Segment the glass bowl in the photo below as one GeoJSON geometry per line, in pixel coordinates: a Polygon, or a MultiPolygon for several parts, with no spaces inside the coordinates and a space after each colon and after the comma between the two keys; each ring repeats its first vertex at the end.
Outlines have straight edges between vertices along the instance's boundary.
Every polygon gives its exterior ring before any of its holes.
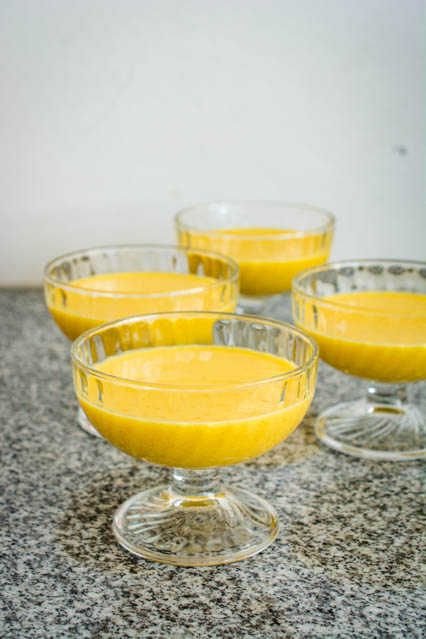
{"type": "Polygon", "coordinates": [[[132,553],[145,558],[178,565],[214,565],[244,559],[262,550],[272,542],[279,530],[276,511],[263,499],[242,488],[221,486],[217,472],[219,467],[247,461],[269,450],[288,436],[302,420],[312,400],[316,382],[317,346],[311,338],[298,329],[278,321],[242,315],[207,312],[180,312],[140,316],[129,318],[95,328],[81,335],[72,345],[73,375],[77,398],[92,423],[110,443],[135,458],[173,469],[171,482],[133,496],[119,508],[114,518],[113,529],[118,541],[132,553]]]}
{"type": "Polygon", "coordinates": [[[390,260],[353,260],[334,263],[308,270],[298,275],[293,282],[293,312],[296,325],[310,333],[318,343],[321,359],[344,373],[370,380],[366,398],[354,401],[344,402],[330,408],[320,415],[316,424],[316,436],[324,443],[338,451],[365,458],[380,460],[404,460],[424,457],[426,453],[426,426],[423,410],[407,400],[407,384],[426,379],[426,262],[390,260]]]}
{"type": "Polygon", "coordinates": [[[178,242],[181,246],[215,250],[232,257],[240,266],[240,306],[244,311],[266,315],[276,314],[292,322],[290,300],[291,281],[296,274],[310,267],[325,263],[331,250],[335,221],[333,215],[323,210],[309,206],[289,203],[248,201],[244,202],[215,202],[193,206],[183,210],[175,216],[178,242]]]}
{"type": "MultiPolygon", "coordinates": [[[[238,297],[238,266],[230,258],[208,251],[181,248],[172,246],[135,244],[92,248],[76,251],[56,258],[47,264],[44,274],[44,285],[46,304],[53,318],[64,334],[72,340],[88,329],[106,322],[137,314],[164,311],[198,310],[232,311],[236,308],[238,297]]],[[[90,434],[97,434],[80,409],[78,419],[79,425],[90,434]]]]}

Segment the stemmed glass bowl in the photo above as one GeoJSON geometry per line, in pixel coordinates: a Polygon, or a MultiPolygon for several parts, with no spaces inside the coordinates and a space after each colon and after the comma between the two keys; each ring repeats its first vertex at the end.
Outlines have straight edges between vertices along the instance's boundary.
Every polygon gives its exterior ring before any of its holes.
{"type": "Polygon", "coordinates": [[[335,221],[333,215],[321,209],[305,205],[276,202],[243,201],[239,202],[215,202],[193,206],[180,211],[175,217],[178,242],[181,246],[214,250],[232,257],[240,266],[240,306],[244,311],[266,315],[276,314],[291,321],[291,316],[286,318],[286,308],[290,308],[289,302],[292,278],[299,272],[327,261],[331,249],[335,221]]]}
{"type": "Polygon", "coordinates": [[[77,398],[90,420],[104,437],[116,447],[140,460],[173,469],[170,483],[143,492],[128,499],[116,512],[113,529],[118,541],[131,552],[144,558],[180,565],[214,565],[243,559],[260,551],[271,543],[278,531],[277,513],[265,500],[242,488],[221,486],[217,472],[219,467],[247,461],[269,450],[288,436],[302,420],[312,400],[316,381],[317,347],[313,339],[298,329],[282,322],[252,316],[207,312],[181,312],[138,316],[97,327],[81,335],[72,345],[73,375],[77,398]],[[258,364],[271,359],[285,372],[268,377],[261,376],[258,364]],[[250,358],[251,365],[241,365],[235,378],[228,364],[217,365],[219,356],[232,364],[237,357],[250,358]],[[214,381],[211,375],[215,361],[216,365],[214,381]]]}
{"type": "Polygon", "coordinates": [[[324,443],[338,451],[365,458],[379,460],[404,460],[420,458],[426,456],[426,425],[424,411],[409,399],[408,384],[426,379],[426,262],[390,260],[353,260],[334,263],[308,270],[298,275],[293,282],[293,312],[296,325],[310,333],[318,344],[321,359],[340,371],[369,381],[366,396],[362,399],[340,403],[321,414],[316,423],[316,435],[324,443]]]}
{"type": "MultiPolygon", "coordinates": [[[[234,311],[238,298],[238,267],[232,259],[209,251],[179,248],[174,246],[134,244],[92,248],[76,251],[56,258],[46,266],[44,276],[44,288],[47,307],[60,329],[72,340],[88,329],[106,322],[137,314],[162,311],[197,310],[234,311]],[[154,278],[148,290],[146,276],[154,278]]],[[[78,415],[78,423],[86,432],[97,434],[80,408],[78,415]]]]}

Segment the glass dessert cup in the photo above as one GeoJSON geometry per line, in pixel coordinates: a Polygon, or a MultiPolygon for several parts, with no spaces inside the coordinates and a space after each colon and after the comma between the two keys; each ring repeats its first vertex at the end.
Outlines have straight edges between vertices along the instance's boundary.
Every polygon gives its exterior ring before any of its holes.
{"type": "Polygon", "coordinates": [[[316,423],[316,435],[320,441],[338,451],[367,459],[397,461],[423,458],[426,454],[426,424],[424,412],[407,399],[407,384],[426,379],[426,262],[390,260],[354,260],[334,263],[308,270],[298,275],[293,282],[293,312],[296,325],[311,334],[318,343],[321,359],[340,371],[369,381],[366,398],[340,403],[321,414],[316,423]]]}
{"type": "Polygon", "coordinates": [[[285,203],[248,201],[244,202],[215,202],[193,206],[183,210],[175,216],[178,243],[182,246],[214,250],[232,257],[240,266],[240,308],[245,312],[277,317],[292,322],[290,297],[291,283],[294,276],[305,269],[325,263],[331,250],[335,221],[333,215],[320,209],[304,205],[285,203]]]}
{"type": "MultiPolygon", "coordinates": [[[[44,287],[46,304],[54,320],[65,335],[72,340],[88,329],[109,321],[137,314],[164,311],[197,310],[232,311],[236,308],[238,297],[238,266],[229,258],[209,251],[186,249],[163,245],[139,245],[138,244],[92,248],[76,251],[54,259],[46,266],[44,274],[44,287]],[[133,277],[140,278],[131,282],[133,277]],[[156,278],[150,282],[147,278],[156,278]]],[[[80,407],[77,420],[81,428],[92,435],[100,436],[93,427],[80,407]]]]}
{"type": "Polygon", "coordinates": [[[147,559],[178,565],[216,565],[244,559],[266,548],[275,538],[279,526],[276,512],[269,503],[245,489],[220,485],[217,471],[219,467],[247,461],[269,450],[288,436],[302,420],[312,400],[316,382],[317,346],[307,334],[282,322],[250,316],[208,312],[181,312],[138,316],[97,327],[81,335],[72,345],[73,375],[77,398],[92,422],[110,443],[135,458],[173,469],[170,483],[132,496],[116,512],[112,526],[116,538],[128,551],[147,559]],[[236,362],[240,357],[255,359],[263,366],[270,362],[288,372],[261,378],[258,366],[241,366],[240,359],[233,373],[224,361],[236,362]],[[174,366],[180,384],[172,383],[169,372],[174,366]],[[159,361],[167,362],[153,383],[159,361]],[[140,362],[152,362],[148,368],[143,368],[140,362]]]}

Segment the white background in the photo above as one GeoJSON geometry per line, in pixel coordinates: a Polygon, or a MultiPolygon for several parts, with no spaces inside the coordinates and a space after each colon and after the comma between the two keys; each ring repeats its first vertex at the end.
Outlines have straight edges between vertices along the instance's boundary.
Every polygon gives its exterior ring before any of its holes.
{"type": "Polygon", "coordinates": [[[306,202],[332,210],[339,219],[333,257],[392,257],[426,259],[425,122],[425,2],[421,0],[0,0],[1,92],[0,125],[0,284],[40,284],[44,262],[64,252],[93,245],[120,242],[174,242],[172,214],[184,205],[214,199],[264,199],[306,202]]]}

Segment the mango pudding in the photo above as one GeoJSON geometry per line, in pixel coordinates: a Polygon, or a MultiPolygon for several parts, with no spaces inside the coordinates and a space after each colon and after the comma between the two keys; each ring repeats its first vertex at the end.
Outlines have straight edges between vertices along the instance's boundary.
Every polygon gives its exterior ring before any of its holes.
{"type": "Polygon", "coordinates": [[[424,263],[377,260],[336,263],[306,271],[296,278],[293,285],[293,305],[296,325],[309,332],[318,344],[321,359],[342,372],[371,381],[366,401],[345,403],[328,410],[317,422],[317,435],[324,441],[339,450],[376,459],[402,459],[423,457],[426,446],[424,417],[418,409],[406,401],[405,384],[426,380],[426,272],[424,263]]]}
{"type": "Polygon", "coordinates": [[[127,454],[150,463],[175,469],[171,485],[153,489],[128,500],[116,514],[114,532],[125,548],[143,557],[184,565],[211,565],[240,559],[259,551],[272,541],[278,529],[276,514],[266,502],[242,489],[225,489],[218,484],[216,468],[249,460],[269,450],[293,432],[308,410],[315,388],[317,349],[313,340],[297,329],[280,322],[230,314],[181,312],[138,316],[103,325],[85,333],[74,342],[72,350],[75,388],[78,400],[91,422],[108,441],[127,454]]]}
{"type": "Polygon", "coordinates": [[[330,241],[324,242],[321,235],[297,237],[291,229],[258,228],[240,228],[236,229],[218,229],[213,233],[206,234],[200,233],[182,233],[179,238],[180,246],[191,246],[219,251],[223,254],[231,256],[238,263],[240,270],[240,290],[243,295],[252,296],[261,296],[274,295],[290,290],[293,277],[298,273],[306,269],[326,262],[330,251],[330,241]]]}
{"type": "Polygon", "coordinates": [[[229,465],[249,460],[269,450],[290,434],[300,422],[307,410],[312,398],[312,393],[296,402],[294,384],[290,384],[285,402],[278,401],[282,383],[261,385],[251,390],[240,386],[295,371],[295,365],[287,360],[265,353],[222,346],[185,345],[134,350],[107,359],[94,367],[102,373],[147,384],[163,384],[178,388],[168,393],[159,393],[156,388],[147,388],[143,395],[143,416],[134,416],[136,396],[133,388],[129,391],[125,386],[112,388],[107,379],[103,383],[103,407],[97,406],[98,384],[89,384],[86,401],[81,395],[80,401],[91,422],[108,441],[128,454],[151,463],[170,467],[199,468],[229,465]],[[186,388],[196,389],[191,393],[184,393],[186,388]]]}
{"type": "Polygon", "coordinates": [[[170,247],[141,246],[95,249],[67,255],[52,262],[46,267],[45,282],[46,303],[54,319],[63,332],[72,340],[88,329],[105,322],[137,314],[173,310],[208,310],[233,311],[237,305],[238,285],[237,267],[228,259],[210,252],[192,251],[170,247]],[[124,270],[115,269],[118,264],[124,270]],[[85,276],[89,269],[91,275],[85,276]]]}
{"type": "Polygon", "coordinates": [[[326,262],[330,253],[334,227],[334,218],[329,214],[321,210],[303,206],[274,203],[248,203],[215,203],[189,208],[177,214],[176,219],[178,242],[182,247],[193,247],[214,250],[232,257],[240,266],[240,287],[242,306],[248,310],[260,311],[264,309],[269,297],[289,292],[293,277],[301,271],[326,262]]]}
{"type": "Polygon", "coordinates": [[[356,291],[349,293],[342,293],[323,297],[320,312],[315,304],[307,304],[304,310],[303,327],[316,339],[322,360],[343,372],[359,377],[388,383],[413,382],[425,379],[426,375],[426,295],[407,292],[383,291],[356,291]]]}

